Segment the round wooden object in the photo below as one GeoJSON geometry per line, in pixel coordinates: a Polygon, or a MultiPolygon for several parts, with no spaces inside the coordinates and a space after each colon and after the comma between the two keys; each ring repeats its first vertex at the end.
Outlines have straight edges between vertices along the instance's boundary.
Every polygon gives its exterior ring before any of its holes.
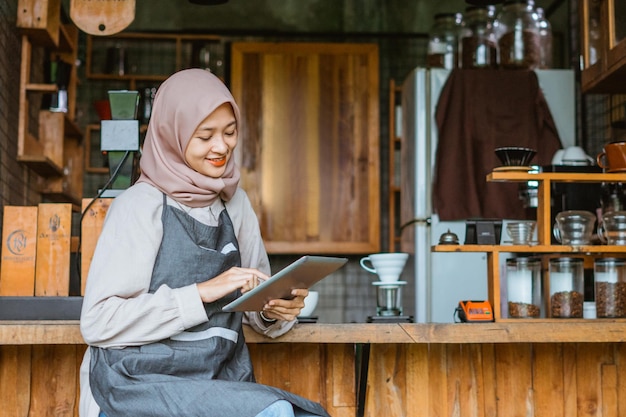
{"type": "Polygon", "coordinates": [[[75,25],[85,32],[94,35],[105,36],[119,33],[131,24],[135,16],[135,0],[100,1],[80,0],[71,0],[70,5],[70,16],[75,25]]]}

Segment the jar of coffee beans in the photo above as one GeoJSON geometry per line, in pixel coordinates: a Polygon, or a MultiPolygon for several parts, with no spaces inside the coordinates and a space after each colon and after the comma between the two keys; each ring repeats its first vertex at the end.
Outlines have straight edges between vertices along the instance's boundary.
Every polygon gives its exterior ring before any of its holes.
{"type": "Polygon", "coordinates": [[[581,258],[573,258],[566,257],[551,259],[549,265],[550,318],[583,318],[584,289],[584,260],[581,258]]]}
{"type": "Polygon", "coordinates": [[[460,33],[460,42],[459,46],[461,59],[460,64],[460,68],[493,68],[497,67],[497,41],[493,26],[495,18],[495,6],[470,6],[466,8],[460,33]]]}
{"type": "Polygon", "coordinates": [[[621,318],[626,317],[626,259],[616,258],[597,258],[594,263],[595,298],[596,304],[596,314],[598,318],[621,318]]]}
{"type": "Polygon", "coordinates": [[[451,70],[458,67],[458,52],[459,32],[462,21],[462,13],[440,13],[435,15],[433,25],[429,32],[429,39],[427,53],[427,66],[430,68],[443,68],[451,70]]]}
{"type": "Polygon", "coordinates": [[[506,69],[535,69],[539,67],[541,60],[541,43],[539,27],[537,16],[534,12],[534,0],[506,0],[503,5],[500,13],[497,18],[497,30],[500,66],[506,69]]]}
{"type": "Polygon", "coordinates": [[[543,309],[541,259],[534,257],[519,257],[506,259],[506,293],[508,312],[508,318],[537,318],[542,317],[543,309]]]}

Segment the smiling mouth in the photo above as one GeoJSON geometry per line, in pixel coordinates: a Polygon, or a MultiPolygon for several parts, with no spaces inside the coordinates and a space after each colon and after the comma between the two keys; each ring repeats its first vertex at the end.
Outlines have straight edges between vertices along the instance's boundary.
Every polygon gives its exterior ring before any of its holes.
{"type": "Polygon", "coordinates": [[[225,156],[224,157],[218,158],[208,158],[208,162],[212,165],[216,167],[221,167],[225,165],[227,160],[225,156]]]}

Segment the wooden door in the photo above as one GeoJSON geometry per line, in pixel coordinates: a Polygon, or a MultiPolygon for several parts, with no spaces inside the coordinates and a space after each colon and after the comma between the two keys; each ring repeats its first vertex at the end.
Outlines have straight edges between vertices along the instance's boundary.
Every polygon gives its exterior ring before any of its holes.
{"type": "Polygon", "coordinates": [[[379,80],[378,47],[374,44],[304,43],[233,43],[232,48],[231,87],[242,114],[238,158],[242,173],[242,185],[249,195],[260,221],[262,233],[269,253],[335,253],[352,254],[377,252],[380,246],[379,157],[379,80]]]}

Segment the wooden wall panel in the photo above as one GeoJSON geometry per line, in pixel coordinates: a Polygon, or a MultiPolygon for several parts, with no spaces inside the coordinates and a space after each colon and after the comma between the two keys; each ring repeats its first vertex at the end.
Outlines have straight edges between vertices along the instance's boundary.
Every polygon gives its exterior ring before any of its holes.
{"type": "Polygon", "coordinates": [[[378,49],[376,44],[296,43],[271,43],[237,42],[232,45],[231,82],[233,93],[241,109],[243,119],[240,129],[240,144],[237,150],[242,174],[242,187],[246,189],[259,220],[266,247],[269,253],[372,253],[378,251],[380,244],[379,168],[378,49]]]}
{"type": "Polygon", "coordinates": [[[74,417],[75,404],[78,399],[78,387],[75,383],[78,370],[76,366],[76,345],[33,345],[31,380],[31,399],[28,417],[74,417]]]}
{"type": "Polygon", "coordinates": [[[336,344],[329,345],[305,343],[301,344],[249,344],[249,350],[253,363],[257,382],[284,389],[320,403],[326,408],[333,417],[351,417],[355,415],[356,410],[354,346],[350,344],[336,344]]]}
{"type": "Polygon", "coordinates": [[[534,346],[533,377],[534,401],[534,408],[539,415],[544,415],[556,417],[564,417],[564,375],[562,345],[548,344],[539,344],[534,346]]]}
{"type": "Polygon", "coordinates": [[[411,415],[418,417],[428,417],[428,412],[430,401],[430,396],[429,389],[431,384],[428,375],[428,365],[429,345],[415,345],[406,349],[406,377],[408,382],[406,389],[407,407],[412,407],[411,415]]]}
{"type": "Polygon", "coordinates": [[[366,398],[365,415],[371,417],[385,415],[404,415],[407,413],[406,394],[406,388],[407,384],[406,377],[406,346],[402,345],[386,344],[384,345],[373,345],[371,349],[368,371],[367,391],[366,398]],[[370,395],[375,392],[377,395],[370,395]]]}
{"type": "Polygon", "coordinates": [[[30,403],[31,361],[31,346],[9,346],[0,346],[0,397],[1,401],[0,412],[0,417],[27,417],[30,403]]]}
{"type": "MultiPolygon", "coordinates": [[[[365,410],[365,416],[406,417],[528,417],[621,417],[626,406],[626,345],[622,343],[570,343],[534,344],[371,344],[365,410]]],[[[77,406],[79,395],[79,366],[86,347],[82,345],[0,345],[0,417],[78,417],[77,406]]],[[[355,417],[357,410],[355,384],[355,345],[350,343],[332,344],[300,343],[250,343],[249,347],[258,381],[285,389],[322,403],[333,417],[355,417]]]]}

